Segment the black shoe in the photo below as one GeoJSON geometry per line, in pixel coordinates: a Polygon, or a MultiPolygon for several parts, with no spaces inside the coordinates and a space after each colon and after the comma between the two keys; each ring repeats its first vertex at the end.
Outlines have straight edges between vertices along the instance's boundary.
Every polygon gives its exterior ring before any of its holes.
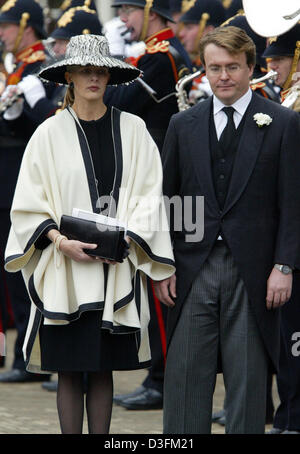
{"type": "Polygon", "coordinates": [[[50,379],[50,375],[32,373],[25,371],[27,370],[15,369],[11,369],[10,371],[4,372],[0,374],[0,383],[17,383],[30,382],[45,381],[50,379]]]}
{"type": "Polygon", "coordinates": [[[163,398],[162,393],[156,390],[151,388],[147,388],[143,387],[144,389],[134,395],[123,400],[119,401],[119,405],[129,410],[144,410],[163,409],[163,398]]]}
{"type": "Polygon", "coordinates": [[[51,392],[55,392],[57,391],[58,383],[57,381],[46,381],[42,383],[42,388],[46,390],[51,392]]]}
{"type": "Polygon", "coordinates": [[[114,396],[113,400],[115,404],[120,405],[121,402],[127,399],[135,396],[139,394],[145,390],[146,389],[142,384],[140,387],[136,388],[133,392],[125,394],[121,394],[114,396]]]}

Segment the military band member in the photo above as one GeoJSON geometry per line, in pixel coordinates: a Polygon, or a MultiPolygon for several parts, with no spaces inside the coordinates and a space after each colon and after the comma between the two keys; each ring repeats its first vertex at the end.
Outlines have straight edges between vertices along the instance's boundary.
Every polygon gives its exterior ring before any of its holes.
{"type": "Polygon", "coordinates": [[[300,113],[300,22],[289,31],[277,37],[270,38],[270,44],[266,49],[264,53],[264,57],[267,58],[269,68],[275,70],[278,74],[276,81],[276,84],[281,87],[281,97],[283,105],[292,109],[300,113]]]}
{"type": "Polygon", "coordinates": [[[53,50],[56,55],[64,55],[65,53],[66,47],[71,37],[82,34],[91,34],[102,35],[102,25],[99,19],[97,12],[90,4],[92,0],[86,0],[83,4],[74,6],[66,10],[62,16],[58,20],[54,31],[50,34],[50,38],[54,39],[53,50]]]}
{"type": "Polygon", "coordinates": [[[179,20],[182,26],[179,33],[179,37],[185,48],[191,57],[194,65],[198,68],[202,67],[199,58],[199,43],[201,38],[207,33],[223,23],[225,20],[225,11],[219,0],[196,0],[193,6],[188,9],[180,18],[179,20]]]}

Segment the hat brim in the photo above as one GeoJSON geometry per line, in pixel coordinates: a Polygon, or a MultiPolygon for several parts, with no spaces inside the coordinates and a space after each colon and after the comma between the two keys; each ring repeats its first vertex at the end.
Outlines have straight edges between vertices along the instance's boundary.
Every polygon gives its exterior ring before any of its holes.
{"type": "Polygon", "coordinates": [[[108,85],[117,85],[131,82],[141,75],[141,71],[133,66],[126,63],[121,60],[111,57],[102,57],[96,61],[92,58],[88,58],[85,60],[73,58],[60,60],[41,70],[39,74],[39,77],[45,80],[61,84],[68,85],[68,84],[65,78],[65,74],[68,66],[89,66],[87,65],[102,67],[106,67],[109,69],[110,77],[108,85]]]}
{"type": "MultiPolygon", "coordinates": [[[[150,9],[167,20],[173,23],[177,22],[173,19],[173,18],[170,11],[163,8],[158,8],[154,6],[150,9]]],[[[115,2],[111,7],[122,7],[120,6],[127,4],[125,5],[140,7],[138,8],[144,9],[144,6],[136,3],[136,2],[128,0],[124,1],[115,2]]]]}

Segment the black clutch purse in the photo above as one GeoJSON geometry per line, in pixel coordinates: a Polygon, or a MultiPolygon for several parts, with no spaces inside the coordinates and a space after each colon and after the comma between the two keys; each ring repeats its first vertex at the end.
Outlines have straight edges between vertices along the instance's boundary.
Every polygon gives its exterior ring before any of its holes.
{"type": "Polygon", "coordinates": [[[107,225],[102,223],[66,215],[61,216],[60,230],[61,234],[65,235],[68,239],[81,241],[87,243],[93,243],[98,245],[98,247],[94,249],[84,249],[85,253],[91,256],[96,256],[114,261],[121,262],[128,254],[129,245],[125,239],[125,230],[123,227],[107,225]]]}

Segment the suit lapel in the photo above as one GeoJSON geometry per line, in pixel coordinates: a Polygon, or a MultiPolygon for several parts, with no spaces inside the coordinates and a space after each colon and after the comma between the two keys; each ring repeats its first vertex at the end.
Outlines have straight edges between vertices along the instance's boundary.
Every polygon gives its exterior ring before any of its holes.
{"type": "Polygon", "coordinates": [[[191,153],[195,166],[196,173],[201,190],[201,195],[203,195],[206,202],[214,210],[219,212],[219,208],[215,193],[214,185],[212,176],[209,132],[210,113],[212,104],[212,97],[200,106],[201,110],[200,116],[198,110],[196,107],[191,118],[190,129],[191,146],[190,147],[191,153]]]}
{"type": "Polygon", "coordinates": [[[246,116],[244,125],[234,164],[232,175],[226,200],[223,212],[224,214],[230,210],[240,197],[243,192],[254,169],[266,129],[266,127],[259,128],[253,118],[254,114],[265,110],[265,104],[260,111],[260,104],[258,96],[253,94],[252,99],[245,114],[246,116]]]}

